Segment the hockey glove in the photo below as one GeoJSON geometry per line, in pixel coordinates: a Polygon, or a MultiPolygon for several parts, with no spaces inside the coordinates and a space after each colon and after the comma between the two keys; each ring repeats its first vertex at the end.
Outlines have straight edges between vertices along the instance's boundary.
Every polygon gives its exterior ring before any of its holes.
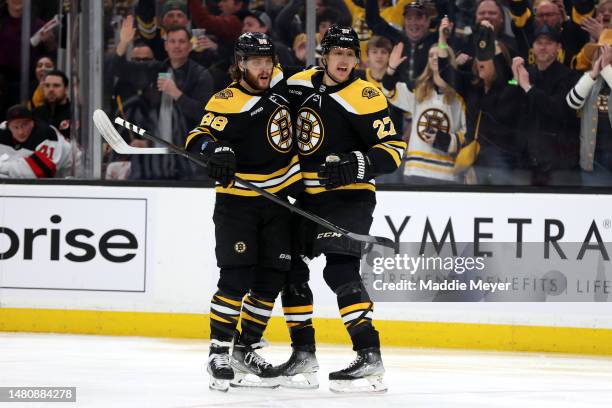
{"type": "Polygon", "coordinates": [[[355,183],[364,182],[368,181],[371,177],[370,173],[371,165],[368,156],[359,151],[349,152],[351,153],[339,154],[331,154],[327,156],[325,163],[321,165],[318,174],[321,183],[327,190],[355,183]]]}
{"type": "Polygon", "coordinates": [[[224,187],[229,186],[235,174],[236,168],[236,160],[234,151],[227,143],[214,141],[203,142],[201,149],[201,153],[208,163],[208,176],[217,181],[224,187]]]}

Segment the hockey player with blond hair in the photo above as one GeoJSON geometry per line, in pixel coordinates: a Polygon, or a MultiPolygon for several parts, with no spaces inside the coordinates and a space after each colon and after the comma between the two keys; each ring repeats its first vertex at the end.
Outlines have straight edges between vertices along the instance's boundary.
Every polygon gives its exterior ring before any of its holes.
{"type": "MultiPolygon", "coordinates": [[[[376,201],[374,177],[397,170],[407,145],[397,133],[389,116],[386,98],[374,85],[357,78],[353,72],[360,59],[360,43],[353,28],[332,26],[325,35],[321,43],[323,54],[321,67],[309,69],[292,76],[287,81],[292,106],[295,112],[296,140],[305,187],[305,193],[300,200],[302,207],[342,227],[360,234],[368,234],[376,201]]],[[[304,219],[298,229],[302,243],[301,254],[310,259],[324,253],[326,260],[323,276],[327,284],[336,294],[340,314],[358,356],[347,368],[329,374],[330,389],[335,392],[359,391],[384,392],[386,388],[382,381],[384,369],[381,357],[379,335],[372,323],[373,304],[363,284],[359,273],[361,252],[361,244],[304,219]],[[357,386],[356,380],[367,379],[370,384],[364,388],[357,386]]],[[[309,351],[306,345],[294,346],[292,355],[287,363],[279,367],[281,377],[299,374],[300,359],[306,362],[314,360],[314,343],[309,351]]],[[[290,305],[295,292],[283,289],[283,307],[290,305]]],[[[296,268],[307,271],[307,267],[294,256],[291,277],[296,268]]]]}

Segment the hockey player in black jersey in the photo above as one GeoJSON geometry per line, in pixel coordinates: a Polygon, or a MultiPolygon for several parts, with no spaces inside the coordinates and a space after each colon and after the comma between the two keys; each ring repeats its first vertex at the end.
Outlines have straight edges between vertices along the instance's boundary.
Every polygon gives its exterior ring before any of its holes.
{"type": "Polygon", "coordinates": [[[217,181],[214,215],[217,263],[220,269],[218,288],[212,299],[210,312],[211,342],[208,366],[211,388],[226,391],[229,385],[243,386],[277,387],[276,370],[254,351],[262,345],[262,335],[272,312],[274,301],[281,289],[291,262],[290,211],[271,202],[233,180],[235,175],[282,197],[301,191],[303,187],[299,161],[293,143],[291,118],[285,80],[282,71],[275,66],[274,45],[264,33],[246,33],[240,36],[235,47],[235,64],[232,68],[233,83],[213,96],[208,102],[200,125],[189,133],[186,143],[187,151],[201,153],[209,163],[208,175],[217,181]],[[255,382],[245,378],[247,374],[255,374],[261,381],[255,382]],[[240,317],[241,333],[234,339],[240,317]]]}
{"type": "MultiPolygon", "coordinates": [[[[375,176],[391,172],[398,168],[407,145],[396,132],[389,116],[387,101],[375,85],[357,78],[353,71],[359,60],[359,41],[353,29],[332,26],[325,35],[321,44],[323,53],[322,68],[313,68],[294,75],[287,80],[292,108],[295,112],[296,140],[306,192],[300,200],[303,208],[356,233],[367,234],[371,225],[375,201],[375,176]]],[[[337,392],[358,391],[385,392],[386,388],[382,381],[384,370],[381,358],[379,336],[372,323],[373,305],[361,280],[359,272],[361,251],[360,244],[331,232],[304,219],[300,228],[303,238],[303,254],[311,258],[323,253],[327,259],[323,273],[326,283],[336,294],[341,316],[358,356],[346,369],[330,373],[330,389],[337,392]],[[355,380],[366,379],[370,382],[367,387],[358,387],[355,380]]],[[[283,289],[283,306],[292,302],[292,292],[283,289]]],[[[300,357],[295,347],[288,366],[295,367],[300,357]]],[[[307,269],[303,264],[299,268],[307,269]]]]}

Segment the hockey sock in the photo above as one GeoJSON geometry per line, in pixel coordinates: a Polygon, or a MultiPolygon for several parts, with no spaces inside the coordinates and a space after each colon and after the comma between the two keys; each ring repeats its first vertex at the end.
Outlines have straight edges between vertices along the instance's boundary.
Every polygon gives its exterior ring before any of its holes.
{"type": "Polygon", "coordinates": [[[242,307],[241,316],[241,331],[240,342],[245,345],[251,345],[260,341],[266,328],[271,315],[274,304],[274,299],[269,299],[258,297],[250,291],[245,297],[242,307]]]}
{"type": "Polygon", "coordinates": [[[282,300],[284,316],[289,330],[293,348],[298,349],[308,346],[311,350],[315,343],[314,334],[314,329],[312,324],[313,304],[313,297],[312,292],[307,282],[299,284],[289,284],[284,287],[282,293],[282,300]]]}
{"type": "Polygon", "coordinates": [[[338,305],[341,317],[346,328],[351,338],[353,345],[355,351],[371,347],[380,347],[379,335],[372,325],[372,317],[373,305],[365,289],[360,281],[355,281],[339,287],[336,292],[338,305]]]}
{"type": "Polygon", "coordinates": [[[359,273],[359,258],[337,254],[326,254],[327,263],[324,272],[324,278],[329,287],[336,293],[338,305],[343,322],[351,338],[354,350],[359,350],[371,347],[380,347],[379,335],[372,324],[372,315],[373,305],[367,292],[361,281],[359,273]]]}
{"type": "Polygon", "coordinates": [[[231,341],[235,332],[240,314],[242,302],[241,298],[228,295],[219,290],[213,296],[211,303],[210,319],[211,333],[211,338],[223,341],[231,341]]]}

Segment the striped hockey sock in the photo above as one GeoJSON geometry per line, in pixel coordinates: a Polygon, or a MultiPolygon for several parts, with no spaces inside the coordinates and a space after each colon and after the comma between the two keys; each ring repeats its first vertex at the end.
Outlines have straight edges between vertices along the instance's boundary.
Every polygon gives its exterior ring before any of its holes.
{"type": "Polygon", "coordinates": [[[274,304],[274,300],[259,298],[250,291],[245,297],[242,307],[241,316],[241,343],[247,345],[258,343],[261,339],[266,328],[271,315],[274,304]]]}
{"type": "Polygon", "coordinates": [[[240,298],[229,296],[218,290],[213,297],[211,303],[210,319],[211,333],[211,338],[226,341],[231,341],[235,332],[240,314],[242,299],[240,298]]]}
{"type": "Polygon", "coordinates": [[[354,350],[360,350],[371,347],[380,347],[379,333],[377,332],[372,324],[373,304],[361,282],[352,282],[336,291],[338,305],[341,317],[350,337],[352,341],[354,350]]]}
{"type": "Polygon", "coordinates": [[[338,299],[341,317],[346,328],[350,336],[353,337],[358,331],[362,329],[361,325],[367,325],[371,326],[372,317],[373,303],[370,301],[356,303],[346,302],[341,304],[341,299],[338,299]]]}
{"type": "Polygon", "coordinates": [[[301,284],[291,284],[283,288],[282,297],[283,310],[287,326],[289,330],[293,348],[300,348],[300,346],[313,346],[315,343],[314,334],[314,330],[312,322],[313,308],[313,298],[312,293],[307,283],[301,284]]]}

